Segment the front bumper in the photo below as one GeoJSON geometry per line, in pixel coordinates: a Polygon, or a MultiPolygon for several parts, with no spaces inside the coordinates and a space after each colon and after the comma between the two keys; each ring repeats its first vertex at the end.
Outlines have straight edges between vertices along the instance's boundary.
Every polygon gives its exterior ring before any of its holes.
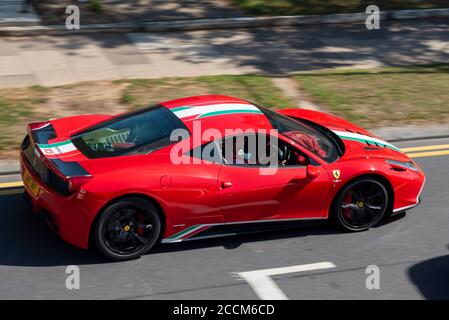
{"type": "Polygon", "coordinates": [[[420,171],[411,173],[403,178],[404,180],[399,183],[396,187],[394,191],[395,195],[393,213],[395,214],[400,213],[415,207],[421,203],[422,199],[422,193],[425,183],[425,177],[424,172],[420,171]]]}

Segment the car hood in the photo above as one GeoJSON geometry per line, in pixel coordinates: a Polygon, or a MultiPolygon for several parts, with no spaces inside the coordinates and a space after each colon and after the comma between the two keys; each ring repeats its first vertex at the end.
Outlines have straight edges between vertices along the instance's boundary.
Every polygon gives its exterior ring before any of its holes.
{"type": "Polygon", "coordinates": [[[405,154],[401,152],[399,148],[366,130],[361,128],[350,122],[341,118],[328,114],[312,110],[300,109],[280,109],[278,112],[290,117],[301,120],[305,120],[312,123],[317,124],[330,130],[343,142],[345,150],[343,155],[340,160],[341,161],[364,158],[374,157],[404,161],[410,160],[405,154]]]}

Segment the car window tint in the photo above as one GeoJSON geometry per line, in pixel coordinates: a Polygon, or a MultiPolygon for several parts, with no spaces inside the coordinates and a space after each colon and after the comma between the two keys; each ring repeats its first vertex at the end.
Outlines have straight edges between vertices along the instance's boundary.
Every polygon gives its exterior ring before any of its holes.
{"type": "Polygon", "coordinates": [[[246,134],[226,138],[222,140],[221,147],[222,156],[225,164],[232,165],[265,166],[272,165],[275,161],[279,167],[296,166],[304,166],[309,164],[309,158],[301,152],[282,140],[274,138],[267,135],[246,134]]]}
{"type": "Polygon", "coordinates": [[[107,157],[127,154],[140,153],[148,153],[155,150],[173,143],[169,138],[173,130],[178,129],[188,130],[180,119],[176,117],[173,113],[164,107],[160,106],[155,106],[138,112],[126,114],[89,129],[73,137],[72,140],[76,147],[88,157],[92,158],[107,157]]]}
{"type": "Polygon", "coordinates": [[[219,143],[215,141],[212,141],[212,142],[204,144],[191,150],[190,152],[190,156],[209,162],[216,163],[222,163],[223,161],[221,154],[221,151],[219,143]]]}

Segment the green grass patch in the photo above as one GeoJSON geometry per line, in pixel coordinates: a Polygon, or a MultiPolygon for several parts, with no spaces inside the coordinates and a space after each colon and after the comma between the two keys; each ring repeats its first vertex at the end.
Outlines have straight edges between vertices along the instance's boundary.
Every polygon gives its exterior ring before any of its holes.
{"type": "Polygon", "coordinates": [[[0,98],[0,124],[7,125],[11,125],[15,123],[21,119],[26,117],[31,114],[31,109],[26,101],[12,101],[14,102],[4,100],[0,98]]]}
{"type": "Polygon", "coordinates": [[[133,79],[79,83],[55,87],[34,86],[27,88],[10,88],[0,89],[0,157],[9,156],[11,151],[17,150],[26,131],[26,124],[30,122],[79,114],[94,113],[107,113],[114,114],[155,104],[163,101],[195,95],[214,94],[220,94],[231,95],[259,103],[268,107],[295,107],[295,103],[282,96],[281,90],[274,86],[271,80],[267,77],[252,75],[227,76],[210,76],[190,78],[133,79]]]}
{"type": "Polygon", "coordinates": [[[294,76],[299,85],[317,102],[328,111],[367,127],[395,125],[402,124],[436,122],[444,123],[449,121],[449,65],[442,65],[429,66],[378,68],[366,70],[336,70],[302,73],[294,76]]]}
{"type": "Polygon", "coordinates": [[[380,10],[416,9],[440,8],[449,6],[446,0],[379,0],[375,1],[359,0],[274,0],[233,0],[234,3],[250,14],[261,15],[289,15],[316,14],[320,15],[325,14],[351,12],[364,12],[367,6],[374,4],[379,6],[380,10]]]}
{"type": "Polygon", "coordinates": [[[32,98],[28,99],[18,98],[10,99],[3,97],[0,93],[0,150],[8,150],[17,148],[22,138],[23,140],[23,135],[19,134],[16,126],[19,125],[33,114],[33,107],[34,102],[32,98]]]}
{"type": "Polygon", "coordinates": [[[215,94],[219,94],[230,95],[255,102],[270,107],[295,107],[294,102],[284,97],[279,89],[275,87],[269,78],[263,76],[251,75],[221,75],[219,76],[207,76],[192,78],[170,78],[151,80],[147,79],[129,80],[122,80],[121,83],[128,83],[127,88],[123,90],[121,101],[127,104],[133,109],[139,108],[163,101],[194,95],[215,94]]]}
{"type": "Polygon", "coordinates": [[[101,13],[102,11],[102,4],[100,0],[90,0],[88,4],[90,10],[96,13],[101,13]]]}

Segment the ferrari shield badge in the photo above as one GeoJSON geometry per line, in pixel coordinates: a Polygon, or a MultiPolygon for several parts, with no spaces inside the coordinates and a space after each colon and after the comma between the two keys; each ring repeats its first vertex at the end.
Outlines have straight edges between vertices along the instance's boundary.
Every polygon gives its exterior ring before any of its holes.
{"type": "Polygon", "coordinates": [[[332,172],[334,177],[336,181],[339,181],[341,176],[340,171],[341,170],[333,170],[332,172]]]}

